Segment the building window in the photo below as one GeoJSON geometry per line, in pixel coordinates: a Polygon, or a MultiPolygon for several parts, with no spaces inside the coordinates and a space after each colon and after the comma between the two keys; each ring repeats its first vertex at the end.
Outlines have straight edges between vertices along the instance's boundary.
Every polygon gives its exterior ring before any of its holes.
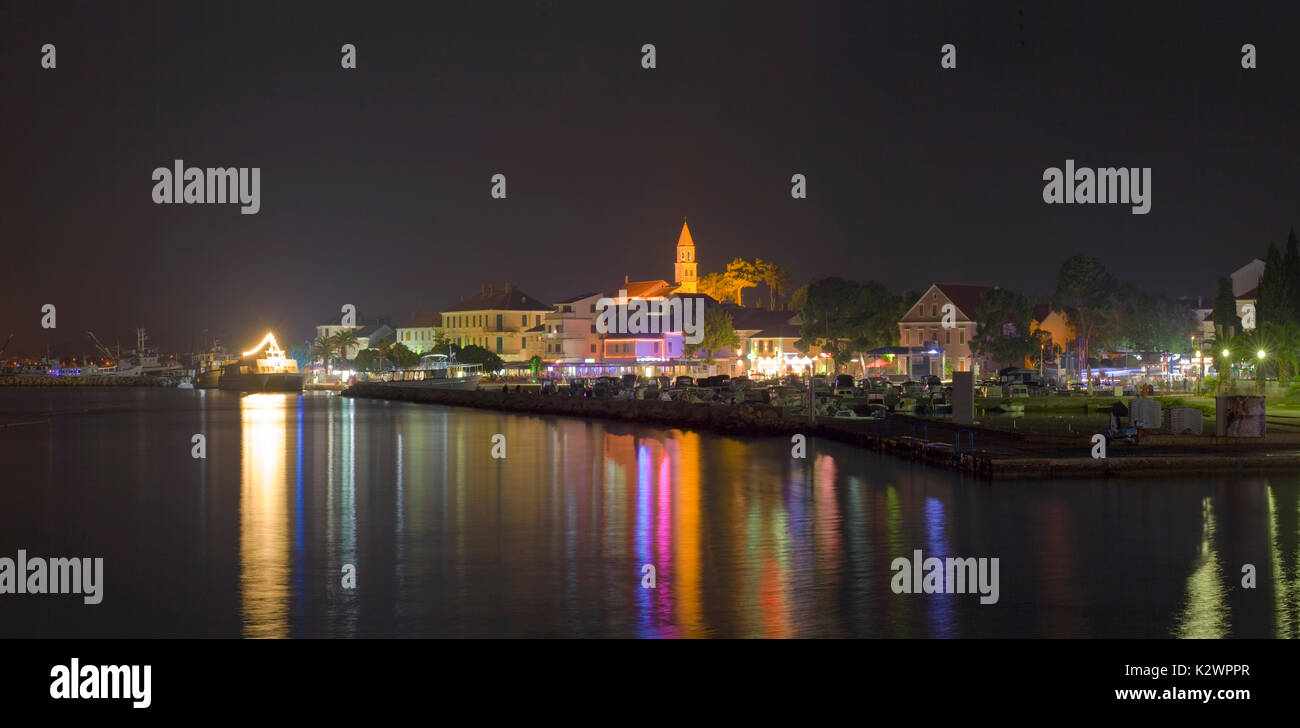
{"type": "Polygon", "coordinates": [[[959,344],[966,344],[965,339],[966,331],[964,328],[959,330],[959,344]]]}
{"type": "Polygon", "coordinates": [[[591,354],[595,354],[597,348],[595,344],[591,344],[593,345],[590,345],[590,352],[591,354]]]}
{"type": "Polygon", "coordinates": [[[502,337],[496,337],[496,353],[499,354],[503,353],[503,342],[502,337]]]}
{"type": "Polygon", "coordinates": [[[945,331],[945,341],[946,345],[951,345],[951,330],[945,331]]]}
{"type": "Polygon", "coordinates": [[[931,317],[933,317],[937,315],[937,305],[932,303],[931,308],[931,317]]]}
{"type": "Polygon", "coordinates": [[[521,350],[526,350],[527,346],[526,339],[526,337],[521,337],[521,350]]]}

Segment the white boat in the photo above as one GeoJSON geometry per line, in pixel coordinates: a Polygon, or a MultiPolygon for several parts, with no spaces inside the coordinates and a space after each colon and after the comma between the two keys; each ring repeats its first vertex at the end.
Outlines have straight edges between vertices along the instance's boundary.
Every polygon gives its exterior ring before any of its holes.
{"type": "Polygon", "coordinates": [[[96,373],[99,376],[125,376],[129,377],[146,376],[178,376],[183,374],[183,368],[177,363],[173,362],[164,364],[160,362],[158,352],[149,345],[144,327],[137,330],[137,348],[124,355],[117,355],[101,344],[92,332],[87,332],[105,356],[115,360],[115,365],[100,368],[96,373]]]}
{"type": "Polygon", "coordinates": [[[298,371],[297,361],[286,357],[284,351],[280,349],[272,333],[268,332],[258,347],[244,353],[240,359],[223,367],[218,386],[220,390],[247,392],[302,392],[304,387],[304,374],[298,371]]]}
{"type": "Polygon", "coordinates": [[[417,368],[398,372],[394,379],[403,383],[445,389],[472,391],[477,389],[484,375],[482,365],[458,363],[441,354],[425,354],[417,368]]]}

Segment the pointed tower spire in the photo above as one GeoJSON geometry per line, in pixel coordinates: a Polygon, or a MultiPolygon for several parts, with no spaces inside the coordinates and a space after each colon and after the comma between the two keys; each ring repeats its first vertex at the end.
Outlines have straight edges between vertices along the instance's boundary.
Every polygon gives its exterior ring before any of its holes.
{"type": "Polygon", "coordinates": [[[695,246],[684,216],[683,225],[677,244],[674,268],[677,286],[676,293],[697,293],[697,268],[695,250],[695,246]]]}

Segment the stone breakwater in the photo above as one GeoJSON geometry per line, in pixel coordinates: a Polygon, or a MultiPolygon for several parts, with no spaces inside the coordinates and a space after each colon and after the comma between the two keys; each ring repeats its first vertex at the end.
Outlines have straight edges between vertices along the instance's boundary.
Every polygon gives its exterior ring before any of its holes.
{"type": "Polygon", "coordinates": [[[0,387],[147,387],[175,387],[177,381],[160,377],[104,376],[0,376],[0,387]]]}
{"type": "Polygon", "coordinates": [[[359,383],[344,391],[343,396],[370,398],[480,408],[536,415],[554,415],[615,420],[639,424],[696,429],[732,435],[769,436],[809,432],[807,423],[783,419],[779,411],[768,407],[675,402],[652,400],[634,400],[548,396],[518,392],[446,390],[428,387],[375,383],[359,383]]]}
{"type": "MultiPolygon", "coordinates": [[[[576,398],[498,391],[462,391],[373,383],[358,383],[341,394],[347,396],[487,409],[543,416],[566,416],[603,419],[644,425],[695,430],[735,436],[788,438],[796,434],[836,441],[986,477],[993,477],[986,455],[972,452],[957,453],[954,448],[904,435],[909,425],[901,417],[889,421],[822,421],[814,425],[801,417],[783,417],[779,410],[763,405],[735,405],[616,399],[576,398]]],[[[781,447],[791,447],[788,439],[781,447]]]]}
{"type": "Polygon", "coordinates": [[[1222,443],[1213,451],[1197,451],[1184,445],[1151,443],[1102,460],[1078,456],[1091,448],[1087,433],[1072,438],[1036,437],[979,426],[962,426],[903,415],[892,415],[886,420],[822,420],[815,425],[800,417],[783,417],[780,411],[766,406],[737,405],[542,396],[536,393],[488,391],[460,391],[377,383],[360,383],[341,393],[345,396],[478,408],[542,416],[566,416],[612,420],[643,425],[706,431],[725,435],[787,438],[795,434],[827,439],[991,480],[1024,479],[1044,481],[1069,478],[1150,477],[1182,477],[1203,472],[1276,471],[1300,473],[1300,454],[1291,446],[1280,452],[1245,443],[1222,443]]]}

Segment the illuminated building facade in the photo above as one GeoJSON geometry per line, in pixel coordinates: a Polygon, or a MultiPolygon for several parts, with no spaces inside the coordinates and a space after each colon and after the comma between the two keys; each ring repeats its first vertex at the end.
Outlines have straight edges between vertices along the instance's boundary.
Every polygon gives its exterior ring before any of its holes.
{"type": "Polygon", "coordinates": [[[437,338],[438,331],[442,326],[442,318],[439,312],[413,312],[407,320],[396,328],[396,341],[414,353],[421,354],[432,349],[437,338]]]}
{"type": "Polygon", "coordinates": [[[525,293],[511,282],[502,289],[490,285],[484,286],[478,294],[462,298],[459,302],[441,311],[443,327],[450,342],[463,346],[476,345],[495,353],[505,362],[527,361],[537,349],[545,317],[555,311],[553,306],[525,293]]]}

